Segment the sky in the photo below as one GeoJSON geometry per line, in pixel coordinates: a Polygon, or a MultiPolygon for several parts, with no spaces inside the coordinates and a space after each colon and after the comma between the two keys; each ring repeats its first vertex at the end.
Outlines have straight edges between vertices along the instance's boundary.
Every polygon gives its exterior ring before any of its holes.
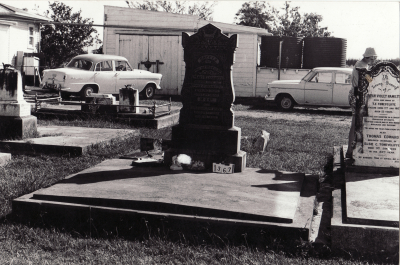
{"type": "MultiPolygon", "coordinates": [[[[339,38],[343,38],[347,40],[347,59],[361,59],[364,52],[367,47],[371,47],[375,48],[379,59],[395,59],[400,57],[399,37],[400,35],[399,20],[400,14],[400,1],[306,1],[291,1],[291,6],[300,6],[299,13],[315,13],[322,15],[323,19],[319,26],[324,27],[328,27],[328,31],[332,32],[332,36],[339,38]]],[[[109,1],[93,0],[87,0],[73,1],[67,0],[62,2],[73,8],[73,13],[82,10],[83,18],[92,18],[95,24],[103,24],[104,5],[128,7],[125,1],[113,0],[109,1]]],[[[224,0],[218,2],[214,9],[213,21],[228,23],[234,23],[234,18],[236,13],[245,1],[230,1],[224,0]]],[[[48,1],[21,1],[19,0],[7,1],[0,0],[0,2],[12,6],[19,8],[28,8],[31,12],[38,5],[37,9],[40,15],[48,8],[48,1]]],[[[274,6],[278,8],[283,7],[284,1],[268,1],[274,6]]],[[[98,27],[97,28],[102,40],[102,28],[98,27]]]]}

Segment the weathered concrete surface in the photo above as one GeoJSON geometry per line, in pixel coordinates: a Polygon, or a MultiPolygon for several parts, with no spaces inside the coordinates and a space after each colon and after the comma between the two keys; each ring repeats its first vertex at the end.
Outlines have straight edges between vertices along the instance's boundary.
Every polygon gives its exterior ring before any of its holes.
{"type": "MultiPolygon", "coordinates": [[[[343,159],[343,155],[346,151],[347,146],[344,146],[340,155],[334,155],[334,164],[337,168],[337,174],[334,175],[334,189],[332,192],[333,210],[331,222],[331,242],[333,251],[342,251],[360,254],[369,254],[392,255],[399,252],[399,228],[395,227],[348,223],[346,213],[346,202],[345,179],[344,169],[339,169],[337,165],[344,165],[343,161],[340,162],[336,159],[343,159]],[[343,174],[338,173],[343,172],[343,174]]],[[[382,198],[382,194],[375,194],[372,190],[364,191],[365,195],[359,197],[362,198],[369,195],[371,199],[380,200],[384,200],[386,196],[382,198]]],[[[362,184],[358,182],[354,182],[354,188],[357,188],[357,183],[362,184]]],[[[370,218],[373,218],[377,215],[373,212],[370,218]]],[[[358,205],[354,203],[352,207],[356,207],[358,205]]],[[[398,185],[397,187],[397,197],[398,195],[398,185]]],[[[336,146],[334,150],[338,150],[336,146]]],[[[370,211],[370,209],[366,209],[365,210],[370,211]]],[[[370,206],[373,207],[374,203],[370,206]]]]}
{"type": "Polygon", "coordinates": [[[9,153],[0,153],[0,166],[4,166],[7,162],[11,160],[11,154],[9,153]]]}
{"type": "Polygon", "coordinates": [[[351,224],[345,222],[342,214],[344,203],[342,199],[342,190],[337,189],[332,192],[333,200],[333,216],[331,222],[331,239],[332,249],[336,251],[346,250],[345,251],[361,253],[375,254],[382,253],[382,255],[388,253],[398,253],[399,249],[399,228],[367,225],[351,224]]]}
{"type": "Polygon", "coordinates": [[[349,223],[398,227],[399,225],[399,176],[393,176],[382,174],[371,174],[350,172],[346,172],[345,176],[346,194],[346,206],[347,220],[349,223]]]}
{"type": "Polygon", "coordinates": [[[41,137],[35,138],[30,138],[23,140],[18,140],[0,141],[0,150],[4,152],[10,152],[14,154],[23,153],[28,153],[63,154],[68,153],[72,155],[82,155],[91,146],[95,144],[107,142],[113,139],[118,138],[130,137],[131,135],[139,136],[139,132],[135,130],[99,128],[89,128],[69,126],[41,126],[37,128],[41,137]]]}
{"type": "MultiPolygon", "coordinates": [[[[164,168],[151,168],[131,167],[131,160],[117,159],[106,161],[95,167],[82,172],[46,189],[35,192],[32,197],[40,199],[52,197],[80,198],[83,202],[85,198],[105,198],[109,200],[117,200],[139,202],[149,202],[214,209],[257,215],[262,219],[278,220],[287,223],[293,222],[294,216],[299,198],[304,175],[296,173],[283,174],[265,173],[258,169],[251,169],[245,174],[236,173],[229,175],[210,173],[177,172],[164,168]]],[[[131,207],[135,209],[134,202],[131,207]]]]}
{"type": "Polygon", "coordinates": [[[213,223],[218,226],[238,225],[248,227],[257,227],[258,233],[262,230],[267,230],[279,234],[284,233],[288,237],[299,239],[308,240],[312,211],[316,190],[316,182],[309,179],[304,179],[304,174],[294,173],[286,173],[256,169],[247,169],[243,172],[234,174],[200,173],[184,171],[172,171],[165,167],[151,168],[135,167],[131,166],[132,160],[124,159],[113,159],[69,177],[51,187],[37,191],[14,200],[13,205],[13,212],[20,220],[29,220],[40,215],[43,221],[43,213],[50,217],[52,211],[61,212],[69,207],[74,207],[74,214],[81,216],[90,215],[93,211],[102,212],[102,218],[109,220],[119,214],[130,215],[134,218],[144,217],[167,218],[171,220],[179,220],[187,224],[191,222],[198,222],[213,223]]]}

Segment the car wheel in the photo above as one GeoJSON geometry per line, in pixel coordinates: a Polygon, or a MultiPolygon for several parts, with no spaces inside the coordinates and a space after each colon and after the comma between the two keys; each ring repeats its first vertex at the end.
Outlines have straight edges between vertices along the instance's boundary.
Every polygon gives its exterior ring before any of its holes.
{"type": "Polygon", "coordinates": [[[81,97],[84,98],[89,97],[93,92],[94,94],[94,90],[91,86],[88,86],[84,87],[81,91],[81,97]]]}
{"type": "Polygon", "coordinates": [[[154,97],[155,91],[155,89],[153,85],[147,85],[144,89],[143,93],[146,99],[150,99],[154,97]]]}
{"type": "Polygon", "coordinates": [[[278,103],[278,107],[283,110],[292,110],[295,104],[291,96],[287,95],[284,95],[280,96],[277,102],[278,103]]]}

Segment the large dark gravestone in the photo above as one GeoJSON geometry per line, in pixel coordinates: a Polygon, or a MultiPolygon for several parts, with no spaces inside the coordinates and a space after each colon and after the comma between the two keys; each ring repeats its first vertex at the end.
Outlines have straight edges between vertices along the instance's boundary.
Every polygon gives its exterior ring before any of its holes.
{"type": "Polygon", "coordinates": [[[387,62],[380,62],[372,66],[370,70],[363,68],[356,68],[359,72],[359,85],[355,93],[357,98],[356,103],[356,113],[355,138],[353,155],[354,161],[354,166],[363,166],[385,168],[392,168],[397,172],[399,167],[400,147],[400,128],[399,124],[400,104],[399,71],[393,63],[387,62]]]}
{"type": "Polygon", "coordinates": [[[235,172],[240,172],[244,170],[246,162],[246,153],[240,150],[241,129],[234,126],[234,116],[232,107],[235,97],[232,79],[232,66],[234,62],[234,55],[237,44],[237,35],[227,36],[221,33],[220,29],[210,23],[198,30],[196,34],[191,36],[182,32],[182,43],[184,50],[184,60],[186,64],[186,72],[181,94],[183,106],[180,112],[179,125],[172,127],[172,148],[165,152],[165,163],[170,164],[174,155],[183,154],[189,155],[193,161],[203,161],[209,170],[214,162],[235,163],[235,172]]]}

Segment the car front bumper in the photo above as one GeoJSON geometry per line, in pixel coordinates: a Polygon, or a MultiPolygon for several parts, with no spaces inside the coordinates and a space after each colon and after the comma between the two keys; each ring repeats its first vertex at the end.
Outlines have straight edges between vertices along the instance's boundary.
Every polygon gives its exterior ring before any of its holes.
{"type": "Polygon", "coordinates": [[[274,97],[267,95],[263,98],[267,101],[275,101],[275,97],[274,97]]]}

